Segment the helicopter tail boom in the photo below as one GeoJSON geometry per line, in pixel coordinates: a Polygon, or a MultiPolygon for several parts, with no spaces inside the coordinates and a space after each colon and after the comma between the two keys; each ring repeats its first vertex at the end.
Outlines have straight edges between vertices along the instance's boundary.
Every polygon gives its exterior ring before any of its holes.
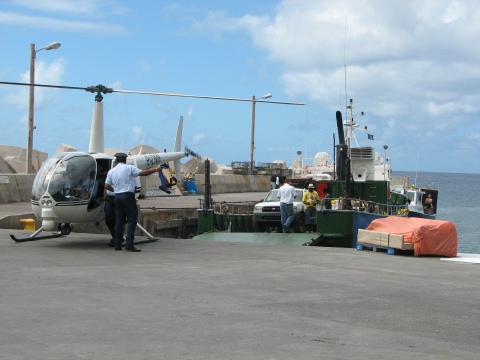
{"type": "Polygon", "coordinates": [[[158,153],[138,155],[129,156],[126,162],[132,162],[140,169],[146,169],[163,164],[163,163],[167,163],[171,161],[179,160],[186,156],[185,152],[168,152],[166,153],[158,153]]]}
{"type": "MultiPolygon", "coordinates": [[[[182,130],[183,128],[183,116],[180,116],[178,124],[176,137],[174,145],[174,151],[177,152],[181,151],[182,130]]],[[[176,159],[175,161],[174,159],[174,167],[175,175],[177,179],[180,179],[181,173],[181,168],[180,159],[176,159]]]]}

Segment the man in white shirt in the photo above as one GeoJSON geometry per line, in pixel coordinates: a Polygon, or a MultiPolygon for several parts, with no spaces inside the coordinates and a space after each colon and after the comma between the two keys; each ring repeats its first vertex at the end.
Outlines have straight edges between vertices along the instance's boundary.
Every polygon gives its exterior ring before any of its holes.
{"type": "Polygon", "coordinates": [[[277,194],[277,198],[279,198],[280,202],[281,219],[282,229],[284,233],[290,232],[290,226],[293,221],[294,217],[293,202],[296,197],[296,192],[294,187],[290,185],[284,176],[279,178],[280,186],[277,194]]]}
{"type": "Polygon", "coordinates": [[[125,250],[133,252],[140,252],[141,250],[134,247],[133,243],[134,237],[134,232],[137,224],[138,212],[135,196],[135,178],[138,176],[146,176],[162,170],[160,166],[154,168],[141,170],[131,164],[127,165],[126,162],[128,155],[124,153],[118,153],[114,155],[118,164],[108,172],[105,184],[105,189],[115,193],[116,220],[115,225],[115,250],[122,250],[122,246],[125,224],[127,221],[127,235],[125,241],[125,250]]]}
{"type": "MultiPolygon", "coordinates": [[[[115,197],[115,193],[111,191],[104,188],[104,192],[103,196],[105,201],[104,208],[105,218],[105,222],[110,233],[112,238],[108,244],[108,246],[113,247],[115,246],[115,232],[116,214],[115,197]]],[[[114,168],[117,164],[115,161],[113,165],[114,168]]]]}
{"type": "Polygon", "coordinates": [[[279,176],[274,174],[273,176],[272,174],[270,181],[271,179],[271,190],[278,188],[279,184],[279,176]]]}

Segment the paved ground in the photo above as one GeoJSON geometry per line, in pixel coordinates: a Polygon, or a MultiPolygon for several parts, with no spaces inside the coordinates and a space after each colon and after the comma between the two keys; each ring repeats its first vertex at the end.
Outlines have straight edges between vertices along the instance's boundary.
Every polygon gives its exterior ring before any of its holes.
{"type": "Polygon", "coordinates": [[[65,238],[15,244],[8,236],[12,232],[20,237],[26,235],[24,231],[0,230],[0,359],[272,359],[475,359],[480,352],[479,332],[480,266],[441,261],[438,257],[419,258],[345,249],[276,245],[263,245],[171,239],[161,239],[155,243],[140,245],[142,253],[116,252],[106,246],[107,237],[102,235],[72,234],[65,238]]]}

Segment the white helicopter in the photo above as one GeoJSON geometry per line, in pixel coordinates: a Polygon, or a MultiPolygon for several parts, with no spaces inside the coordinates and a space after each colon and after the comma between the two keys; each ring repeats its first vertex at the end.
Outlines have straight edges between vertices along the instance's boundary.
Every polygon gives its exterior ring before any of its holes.
{"type": "MultiPolygon", "coordinates": [[[[97,222],[104,219],[104,205],[103,192],[107,173],[112,167],[114,157],[104,154],[103,95],[114,92],[208,99],[253,102],[262,102],[278,104],[305,105],[301,103],[270,101],[258,99],[246,99],[153,92],[145,92],[125,90],[116,90],[100,85],[88,87],[77,87],[56,85],[32,84],[0,81],[0,84],[83,90],[92,93],[96,93],[93,113],[89,148],[88,153],[82,152],[64,152],[56,154],[44,162],[37,174],[33,183],[31,203],[35,216],[42,221],[42,226],[27,238],[20,239],[11,234],[11,238],[17,242],[31,241],[68,235],[72,229],[72,223],[84,223],[97,222]],[[53,231],[57,228],[58,232],[49,235],[37,236],[43,231],[53,231]]],[[[169,152],[128,156],[127,162],[141,169],[145,169],[173,161],[176,177],[180,178],[180,159],[186,156],[192,156],[202,159],[199,155],[187,148],[181,152],[181,142],[183,119],[180,116],[173,152],[169,152]]],[[[147,235],[150,241],[156,241],[144,228],[137,224],[140,229],[147,235]]],[[[140,188],[140,182],[137,180],[137,187],[140,188]]]]}
{"type": "MultiPolygon", "coordinates": [[[[107,173],[112,167],[114,156],[104,154],[103,96],[100,95],[117,91],[101,85],[81,89],[91,92],[96,92],[93,112],[89,147],[88,152],[65,152],[57,153],[44,162],[38,172],[33,182],[31,203],[34,215],[42,221],[41,227],[27,238],[20,239],[10,234],[12,239],[18,242],[30,241],[58,237],[69,234],[72,230],[72,223],[82,223],[97,222],[104,219],[104,205],[103,192],[107,173]],[[57,228],[58,232],[49,235],[37,236],[43,231],[53,231],[57,228]]],[[[180,175],[180,159],[186,156],[200,157],[187,148],[181,152],[181,142],[183,122],[183,117],[180,117],[173,152],[168,152],[138,155],[130,155],[127,159],[127,163],[132,164],[141,169],[145,169],[173,161],[177,179],[180,175]]],[[[150,239],[154,239],[144,228],[137,224],[140,228],[150,239]]],[[[34,84],[38,86],[64,88],[74,88],[68,87],[34,84]]],[[[137,195],[140,191],[140,182],[137,177],[137,195]]],[[[16,85],[30,85],[21,83],[6,83],[16,85]]]]}

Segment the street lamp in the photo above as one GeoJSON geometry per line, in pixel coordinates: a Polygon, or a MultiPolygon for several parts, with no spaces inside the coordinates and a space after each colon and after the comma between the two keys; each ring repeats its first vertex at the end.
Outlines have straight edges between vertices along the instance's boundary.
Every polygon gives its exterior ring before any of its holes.
{"type": "Polygon", "coordinates": [[[255,96],[252,96],[252,115],[251,134],[251,138],[250,159],[250,169],[249,174],[253,176],[254,160],[254,148],[255,148],[254,144],[255,124],[255,106],[258,99],[267,99],[272,97],[272,95],[268,93],[259,98],[255,98],[255,96]]]}
{"type": "Polygon", "coordinates": [[[53,42],[42,48],[38,50],[35,50],[35,44],[31,43],[30,48],[30,81],[29,98],[28,121],[28,132],[27,149],[26,170],[27,175],[32,172],[32,159],[33,141],[34,119],[34,92],[35,70],[35,65],[36,53],[42,50],[53,50],[57,49],[62,45],[58,42],[53,42]]]}
{"type": "MultiPolygon", "coordinates": [[[[384,166],[384,181],[388,180],[387,179],[386,172],[386,167],[387,157],[386,152],[388,148],[388,145],[384,145],[383,147],[384,151],[383,168],[384,166]]],[[[388,179],[389,181],[389,178],[388,179]]]]}

